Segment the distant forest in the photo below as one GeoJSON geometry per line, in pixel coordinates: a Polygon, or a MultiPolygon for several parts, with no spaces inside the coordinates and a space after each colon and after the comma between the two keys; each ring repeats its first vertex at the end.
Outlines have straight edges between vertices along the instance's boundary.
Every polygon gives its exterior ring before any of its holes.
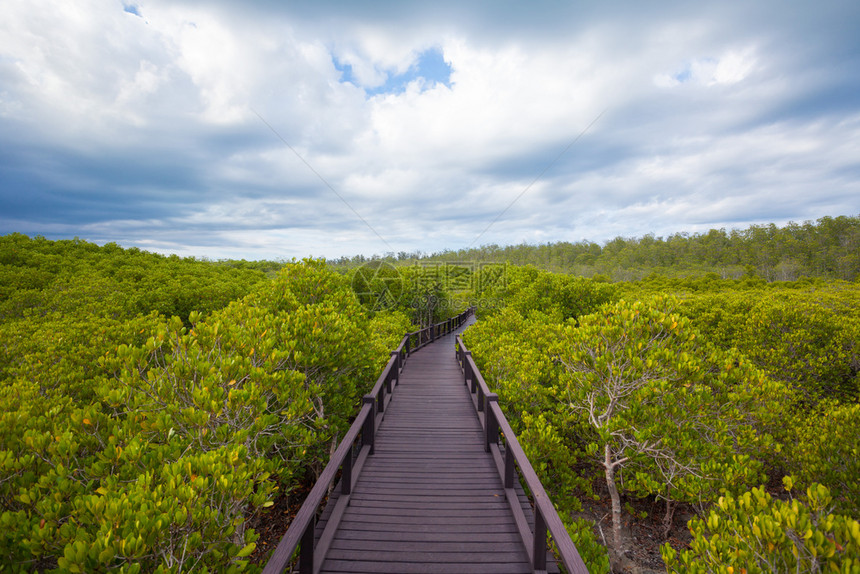
{"type": "Polygon", "coordinates": [[[670,276],[688,276],[715,273],[723,278],[736,279],[746,276],[757,276],[768,281],[790,281],[803,277],[817,277],[855,281],[860,275],[860,216],[822,217],[802,224],[791,222],[782,228],[774,224],[754,225],[742,230],[713,229],[705,233],[676,233],[664,238],[648,234],[643,237],[618,237],[602,245],[592,242],[560,242],[535,245],[525,244],[505,246],[491,245],[431,254],[402,252],[381,257],[367,258],[363,256],[344,257],[328,262],[339,266],[351,267],[373,259],[385,259],[407,264],[420,261],[461,262],[477,261],[521,265],[530,264],[546,270],[614,281],[640,280],[650,274],[670,276]]]}

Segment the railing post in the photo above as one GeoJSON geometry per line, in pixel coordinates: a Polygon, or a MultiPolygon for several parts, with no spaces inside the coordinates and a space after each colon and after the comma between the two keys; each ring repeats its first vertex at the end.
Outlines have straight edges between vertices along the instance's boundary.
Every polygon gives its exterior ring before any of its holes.
{"type": "Polygon", "coordinates": [[[369,414],[365,420],[362,432],[362,445],[370,445],[370,449],[369,454],[374,454],[376,406],[376,398],[372,395],[365,395],[363,398],[363,404],[369,404],[371,407],[369,414]]]}
{"type": "Polygon", "coordinates": [[[514,488],[515,458],[512,449],[506,447],[505,465],[504,488],[514,488]]]}
{"type": "Polygon", "coordinates": [[[314,558],[314,540],[316,521],[316,517],[311,517],[308,525],[303,534],[301,541],[301,548],[299,562],[299,574],[313,574],[314,558]]]}
{"type": "Polygon", "coordinates": [[[485,406],[484,410],[485,414],[485,434],[486,438],[485,443],[485,450],[489,453],[491,444],[497,444],[499,439],[499,425],[494,410],[491,406],[491,403],[498,403],[498,395],[495,393],[488,393],[485,398],[485,406]]]}
{"type": "Polygon", "coordinates": [[[540,571],[546,571],[547,539],[546,541],[547,531],[546,522],[542,512],[538,505],[535,505],[534,513],[535,519],[535,524],[533,538],[533,569],[535,572],[540,571]]]}
{"type": "Polygon", "coordinates": [[[391,369],[390,367],[388,375],[386,378],[386,392],[390,395],[392,392],[392,381],[399,381],[400,368],[399,367],[399,354],[397,351],[393,351],[390,357],[391,369]]]}
{"type": "Polygon", "coordinates": [[[410,353],[411,335],[407,334],[405,343],[404,348],[406,357],[408,357],[410,353]]]}
{"type": "Polygon", "coordinates": [[[342,484],[341,494],[346,495],[351,495],[353,452],[351,448],[345,458],[342,467],[341,486],[342,484]]]}
{"type": "MultiPolygon", "coordinates": [[[[471,363],[469,359],[471,358],[471,351],[465,351],[463,359],[464,369],[464,383],[468,385],[473,379],[473,375],[471,371],[471,363]]],[[[475,392],[475,388],[473,384],[471,387],[470,392],[475,392]]]]}

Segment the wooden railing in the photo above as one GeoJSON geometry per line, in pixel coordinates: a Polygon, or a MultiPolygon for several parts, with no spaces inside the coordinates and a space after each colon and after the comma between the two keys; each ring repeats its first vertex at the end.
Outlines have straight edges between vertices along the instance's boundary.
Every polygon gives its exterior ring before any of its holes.
{"type": "Polygon", "coordinates": [[[586,567],[559,516],[524,452],[498,403],[498,395],[490,391],[461,337],[456,336],[457,356],[464,373],[465,384],[469,385],[475,407],[484,429],[486,450],[492,453],[498,470],[504,484],[507,500],[516,520],[519,532],[530,558],[534,572],[546,571],[547,530],[555,543],[560,557],[569,574],[589,574],[586,567]],[[530,529],[514,488],[515,470],[517,466],[523,481],[531,494],[534,508],[534,531],[530,529]],[[504,437],[504,454],[500,445],[500,436],[504,437]]]}
{"type": "Polygon", "coordinates": [[[367,457],[374,453],[374,437],[397,383],[405,362],[410,354],[432,341],[459,328],[475,310],[471,308],[454,317],[420,330],[406,334],[396,349],[391,352],[391,357],[370,392],[364,396],[362,406],[355,420],[309,494],[264,568],[263,574],[281,574],[292,562],[294,553],[300,544],[298,570],[300,574],[315,574],[319,571],[350,498],[352,486],[360,474],[367,457]],[[340,469],[340,483],[334,487],[340,490],[340,494],[318,541],[315,541],[316,520],[320,507],[340,469]]]}
{"type": "MultiPolygon", "coordinates": [[[[424,346],[433,342],[438,338],[451,332],[460,326],[465,319],[458,319],[463,315],[461,314],[445,321],[434,324],[419,330],[407,334],[408,343],[407,348],[409,352],[417,350],[424,346]]],[[[473,310],[467,310],[470,315],[473,310]]]]}

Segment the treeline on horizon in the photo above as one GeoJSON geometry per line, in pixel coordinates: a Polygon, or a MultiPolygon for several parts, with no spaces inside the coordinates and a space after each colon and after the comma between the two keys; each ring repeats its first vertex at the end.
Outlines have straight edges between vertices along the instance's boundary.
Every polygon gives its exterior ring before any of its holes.
{"type": "MultiPolygon", "coordinates": [[[[827,217],[799,224],[791,221],[782,228],[773,223],[752,226],[740,230],[712,229],[705,233],[678,232],[665,237],[650,234],[640,237],[617,237],[601,245],[592,241],[505,245],[490,244],[468,249],[450,250],[428,254],[421,251],[367,255],[344,256],[327,260],[328,264],[340,270],[351,269],[369,262],[384,261],[399,265],[439,262],[456,263],[470,262],[530,265],[549,271],[611,281],[637,281],[653,274],[671,277],[701,276],[712,272],[724,279],[758,277],[767,281],[793,281],[804,276],[853,281],[860,277],[860,215],[827,217]]],[[[133,247],[125,249],[129,255],[153,258],[166,268],[202,262],[222,267],[224,272],[272,276],[286,264],[286,260],[218,260],[151,253],[133,247]]],[[[101,247],[78,238],[54,241],[38,236],[31,239],[24,234],[13,233],[0,238],[9,245],[34,241],[41,245],[49,272],[20,279],[38,289],[57,269],[48,261],[68,248],[92,257],[97,250],[123,250],[116,243],[109,243],[101,247]]]]}
{"type": "Polygon", "coordinates": [[[674,276],[702,275],[716,272],[721,278],[728,279],[756,276],[768,281],[792,281],[802,277],[816,277],[854,281],[860,274],[860,216],[851,216],[823,217],[814,222],[808,220],[802,224],[791,222],[781,228],[775,224],[754,225],[742,230],[712,229],[705,233],[676,233],[664,238],[651,234],[640,237],[618,237],[601,245],[589,241],[499,246],[494,244],[469,249],[451,250],[431,254],[402,252],[370,257],[361,255],[330,260],[336,266],[350,267],[380,259],[404,264],[420,262],[467,262],[529,264],[550,271],[617,281],[640,280],[651,274],[674,276]]]}

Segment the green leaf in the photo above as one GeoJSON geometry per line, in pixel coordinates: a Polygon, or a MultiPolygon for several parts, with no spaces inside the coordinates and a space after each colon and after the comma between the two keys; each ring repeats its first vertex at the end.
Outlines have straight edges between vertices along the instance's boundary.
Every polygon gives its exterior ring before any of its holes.
{"type": "Polygon", "coordinates": [[[256,543],[253,542],[248,544],[239,551],[236,556],[240,558],[246,557],[250,555],[254,551],[256,547],[256,543]]]}

